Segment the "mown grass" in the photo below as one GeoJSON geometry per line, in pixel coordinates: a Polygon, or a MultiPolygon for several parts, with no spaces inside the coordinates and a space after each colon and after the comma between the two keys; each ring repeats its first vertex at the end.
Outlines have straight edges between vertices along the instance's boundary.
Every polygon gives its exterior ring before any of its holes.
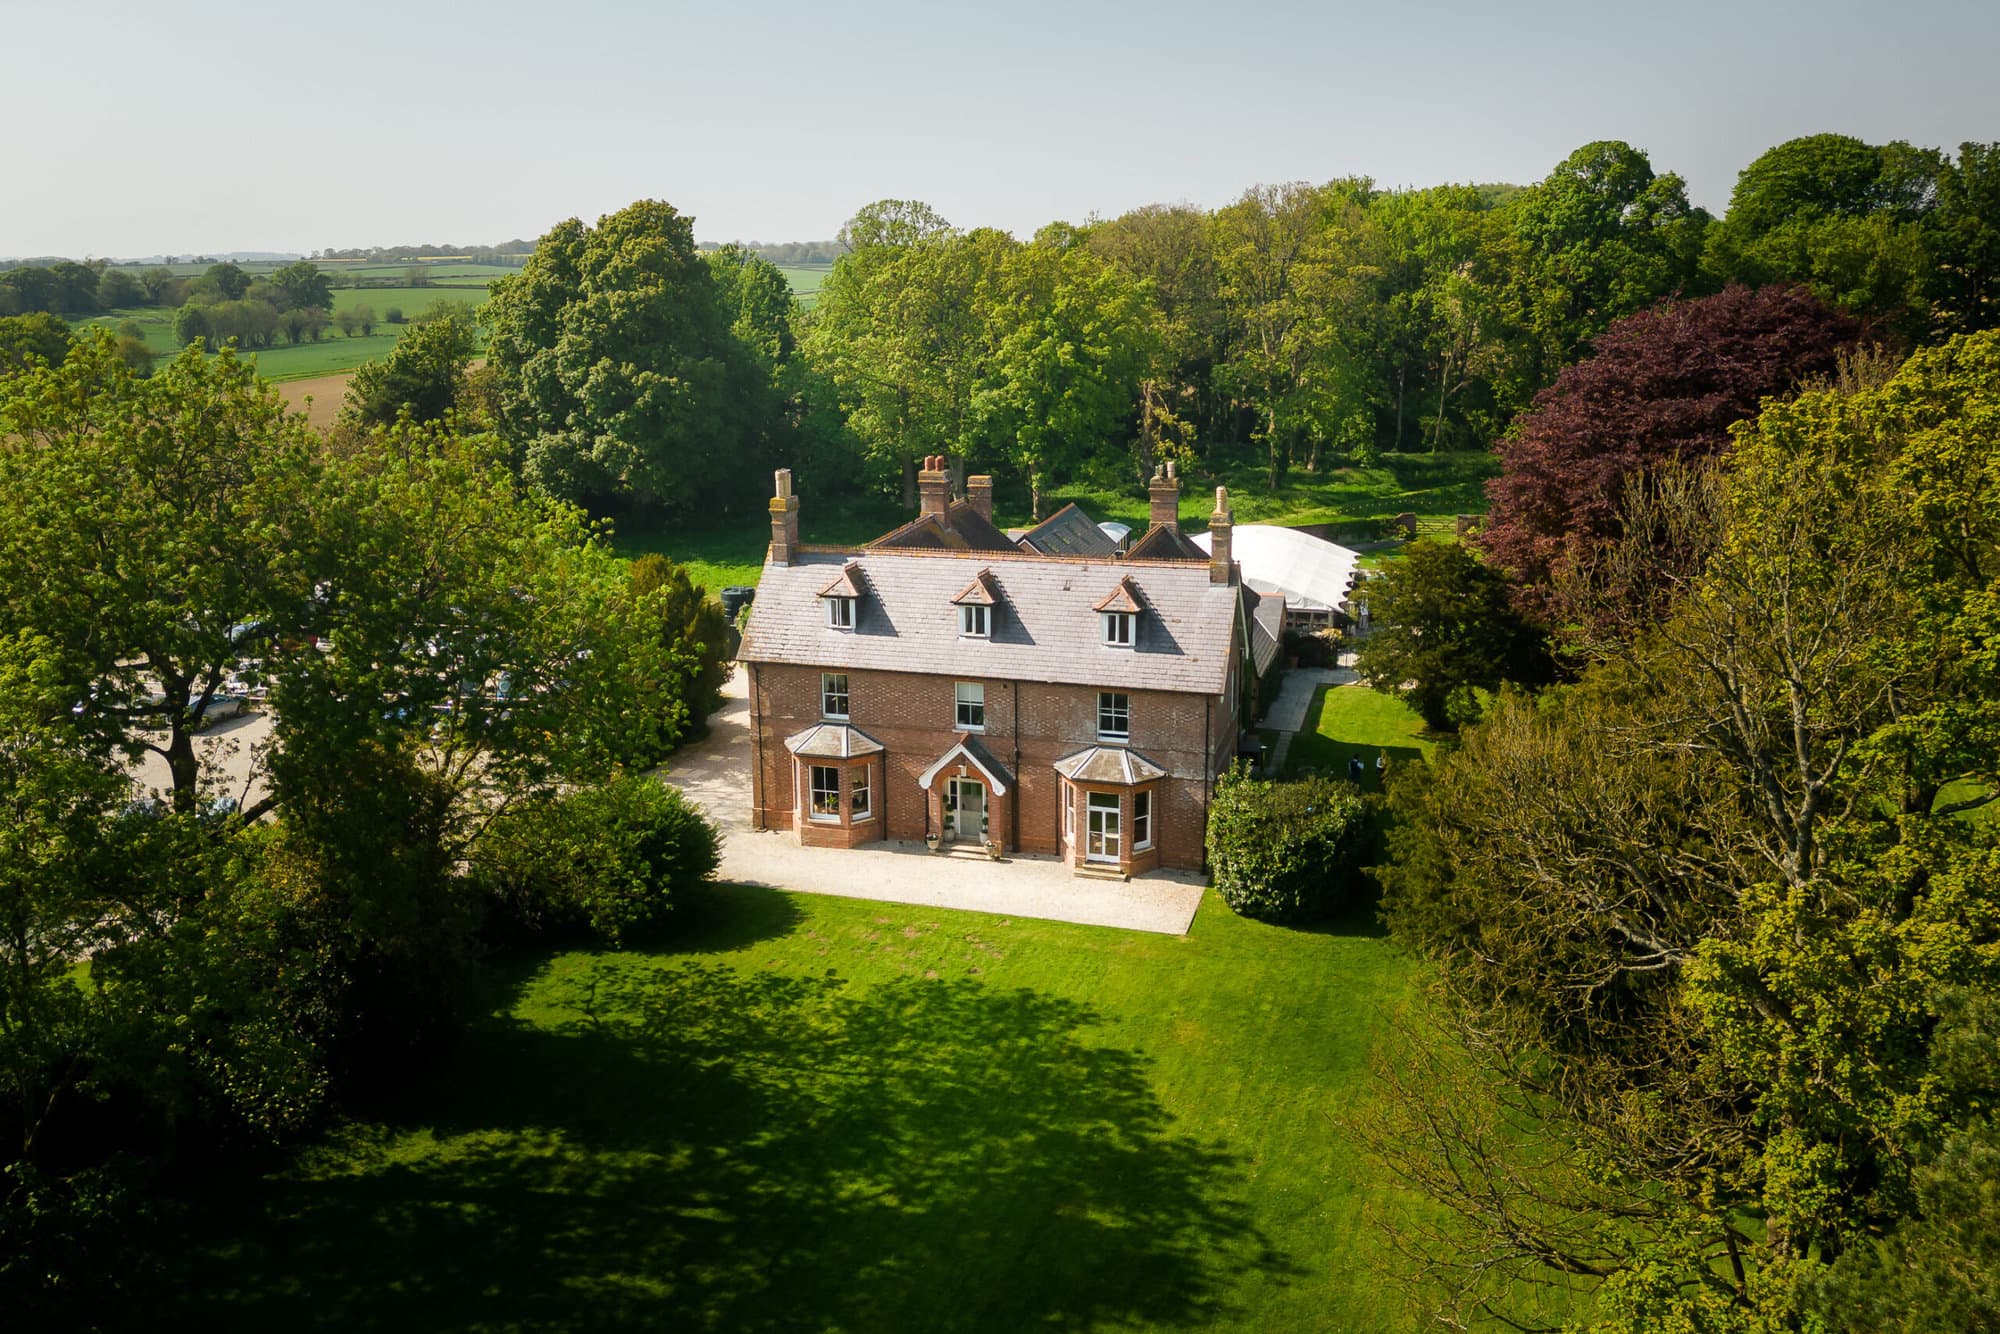
{"type": "Polygon", "coordinates": [[[1391,766],[1430,756],[1433,743],[1422,734],[1422,722],[1417,713],[1401,700],[1358,684],[1320,687],[1308,712],[1306,728],[1294,736],[1287,754],[1285,776],[1292,778],[1311,771],[1346,778],[1351,757],[1362,760],[1364,774],[1360,784],[1367,790],[1380,791],[1381,776],[1376,767],[1377,758],[1385,753],[1391,766]]]}
{"type": "MultiPolygon", "coordinates": [[[[1433,517],[1485,511],[1484,481],[1497,470],[1493,456],[1484,452],[1386,456],[1380,467],[1364,470],[1343,468],[1288,480],[1277,493],[1259,492],[1263,474],[1245,468],[1223,474],[1237,523],[1366,524],[1407,511],[1433,517]]],[[[614,546],[629,558],[653,550],[689,567],[695,580],[710,588],[757,583],[769,537],[768,519],[759,511],[718,523],[662,523],[643,520],[618,521],[614,546]]],[[[875,538],[913,517],[896,497],[802,495],[801,536],[808,543],[858,544],[875,538]]],[[[1043,496],[1043,517],[1074,501],[1096,521],[1119,521],[1141,532],[1147,526],[1149,506],[1145,486],[1135,479],[1112,485],[1074,484],[1043,496]]],[[[1183,480],[1179,517],[1185,532],[1205,531],[1214,502],[1212,479],[1190,478],[1183,480]]],[[[1033,521],[1026,487],[1001,484],[995,492],[995,520],[1002,528],[1027,526],[1033,521]]]]}
{"type": "Polygon", "coordinates": [[[1239,920],[1211,897],[1184,938],[743,888],[698,892],[678,911],[673,944],[624,954],[562,953],[523,960],[436,1079],[263,1178],[214,1182],[173,1281],[169,1325],[217,1330],[925,1330],[1395,1330],[1415,1323],[1376,1268],[1384,1255],[1368,1207],[1402,1197],[1345,1131],[1377,1105],[1369,1061],[1390,1042],[1414,988],[1413,967],[1370,928],[1301,932],[1239,920]]]}
{"type": "MultiPolygon", "coordinates": [[[[1411,511],[1421,519],[1448,519],[1462,513],[1485,513],[1484,482],[1498,473],[1498,458],[1486,450],[1427,454],[1390,454],[1371,468],[1335,467],[1312,473],[1290,470],[1273,492],[1262,469],[1248,462],[1211,476],[1183,476],[1179,518],[1185,531],[1203,531],[1214,508],[1214,486],[1227,485],[1236,523],[1281,523],[1289,526],[1320,525],[1354,529],[1356,535],[1372,535],[1386,519],[1411,511]]],[[[1080,484],[1059,488],[1044,498],[1044,513],[1073,501],[1099,521],[1115,520],[1142,530],[1147,521],[1149,504],[1143,482],[1121,480],[1112,486],[1080,484]]]]}

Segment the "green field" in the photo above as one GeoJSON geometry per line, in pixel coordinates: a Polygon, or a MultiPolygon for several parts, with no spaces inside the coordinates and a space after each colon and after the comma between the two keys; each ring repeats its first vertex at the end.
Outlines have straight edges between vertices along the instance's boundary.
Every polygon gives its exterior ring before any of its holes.
{"type": "MultiPolygon", "coordinates": [[[[1293,472],[1275,495],[1265,488],[1262,473],[1246,468],[1225,474],[1237,523],[1329,524],[1372,534],[1383,519],[1409,510],[1433,519],[1485,511],[1484,481],[1497,471],[1497,458],[1488,451],[1458,453],[1387,455],[1375,469],[1338,468],[1315,474],[1293,472]]],[[[628,557],[654,550],[690,567],[694,578],[712,589],[734,584],[756,584],[769,538],[768,518],[759,510],[722,524],[674,524],[620,523],[614,545],[628,557]]],[[[801,536],[808,543],[857,544],[878,536],[913,517],[894,497],[817,497],[808,490],[802,494],[801,536]]],[[[1120,488],[1071,486],[1044,496],[1044,516],[1073,500],[1096,521],[1117,520],[1143,532],[1149,515],[1145,488],[1135,477],[1120,488]]],[[[1180,516],[1185,531],[1204,531],[1214,502],[1212,481],[1190,477],[1183,481],[1180,516]]],[[[1031,518],[1026,490],[1002,486],[995,493],[995,521],[1004,528],[1028,526],[1031,518]]]]}
{"type": "MultiPolygon", "coordinates": [[[[437,300],[460,302],[476,308],[486,297],[486,284],[479,282],[472,285],[436,284],[424,287],[335,288],[335,311],[366,305],[378,316],[373,335],[350,338],[329,327],[318,343],[287,344],[281,337],[270,347],[254,353],[260,373],[271,380],[287,380],[344,372],[386,356],[402,334],[414,325],[389,325],[384,317],[391,308],[400,309],[406,317],[414,317],[437,300]]],[[[173,333],[174,311],[152,306],[108,312],[77,323],[78,328],[99,325],[109,328],[129,319],[139,324],[149,349],[161,357],[176,355],[181,348],[173,333]]]]}
{"type": "Polygon", "coordinates": [[[830,271],[830,266],[778,266],[788,281],[801,307],[809,308],[815,303],[819,291],[830,271]]]}
{"type": "MultiPolygon", "coordinates": [[[[439,299],[463,302],[476,308],[486,298],[491,280],[519,271],[508,266],[448,261],[420,265],[431,280],[426,286],[335,287],[335,311],[367,305],[379,319],[373,335],[349,339],[332,328],[324,332],[321,342],[291,345],[281,340],[255,354],[260,372],[270,380],[289,380],[345,372],[386,356],[407,326],[391,326],[383,318],[392,306],[413,317],[439,299]]],[[[164,358],[181,350],[172,330],[174,311],[153,306],[107,312],[75,322],[76,327],[113,327],[126,320],[138,322],[149,350],[164,358]]],[[[414,266],[408,263],[365,264],[340,261],[314,261],[335,277],[403,280],[414,266]]],[[[828,270],[816,267],[788,267],[783,270],[802,304],[809,306],[828,270]]],[[[283,266],[282,262],[258,261],[238,265],[255,278],[283,266]]],[[[169,266],[179,276],[198,276],[207,265],[178,264],[169,266]]],[[[135,272],[155,266],[123,265],[115,266],[135,272]]]]}
{"type": "Polygon", "coordinates": [[[911,1330],[1397,1330],[1415,1323],[1377,1268],[1386,1259],[1370,1214],[1405,1197],[1346,1133],[1374,1107],[1370,1060],[1388,1048],[1413,990],[1413,970],[1363,918],[1347,929],[1293,931],[1238,919],[1210,895],[1184,938],[745,888],[715,887],[677,908],[673,942],[650,952],[557,954],[520,961],[458,1052],[432,1081],[266,1177],[210,1182],[175,1274],[167,1325],[210,1330],[911,1330]]]}

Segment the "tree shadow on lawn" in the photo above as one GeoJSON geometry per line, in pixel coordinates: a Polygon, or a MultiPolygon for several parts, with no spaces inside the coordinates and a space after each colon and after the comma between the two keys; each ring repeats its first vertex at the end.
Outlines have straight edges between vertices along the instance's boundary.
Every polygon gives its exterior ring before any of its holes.
{"type": "Polygon", "coordinates": [[[452,1081],[389,1124],[360,1128],[252,1190],[250,1203],[182,1287],[185,1315],[207,1327],[454,1330],[1077,1330],[1112,1324],[1203,1327],[1225,1312],[1229,1285],[1253,1269],[1279,1281],[1296,1271],[1261,1235],[1242,1204],[1242,1166],[1232,1154],[1173,1132],[1139,1054],[1087,1041],[1098,1015],[1073,1001],[962,980],[905,979],[863,989],[834,976],[790,977],[687,960],[612,955],[531,984],[533,1006],[561,1017],[544,1026],[497,1020],[477,1033],[452,1081]]]}

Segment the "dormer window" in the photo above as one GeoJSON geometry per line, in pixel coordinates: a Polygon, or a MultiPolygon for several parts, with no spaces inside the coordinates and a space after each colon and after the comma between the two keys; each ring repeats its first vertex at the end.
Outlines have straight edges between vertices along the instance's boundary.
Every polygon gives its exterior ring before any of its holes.
{"type": "Polygon", "coordinates": [[[999,600],[998,586],[989,569],[981,569],[968,586],[953,598],[958,614],[958,632],[961,637],[990,638],[995,606],[999,600]]]}
{"type": "Polygon", "coordinates": [[[856,623],[858,603],[862,590],[860,563],[851,561],[843,569],[841,575],[820,591],[819,596],[824,605],[826,626],[838,630],[854,630],[856,623]]]}
{"type": "Polygon", "coordinates": [[[1137,589],[1129,576],[1120,579],[1117,585],[1093,607],[1100,615],[1102,644],[1112,647],[1131,648],[1135,645],[1137,618],[1143,608],[1137,589]]]}

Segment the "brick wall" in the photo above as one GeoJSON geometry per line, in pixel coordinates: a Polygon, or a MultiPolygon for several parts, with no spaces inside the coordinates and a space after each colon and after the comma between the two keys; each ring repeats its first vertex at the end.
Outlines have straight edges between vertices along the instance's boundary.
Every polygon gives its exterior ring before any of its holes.
{"type": "MultiPolygon", "coordinates": [[[[1097,689],[1086,687],[984,680],[986,725],[980,741],[1013,778],[1005,813],[1007,828],[994,831],[1009,849],[1054,854],[1061,851],[1059,780],[1052,763],[1096,741],[1097,689]]],[[[954,681],[968,679],[908,673],[850,671],[848,722],[885,746],[880,802],[885,837],[917,842],[936,822],[917,779],[953,743],[956,733],[954,681]]],[[[1160,786],[1157,840],[1164,865],[1191,869],[1200,867],[1207,789],[1217,758],[1233,756],[1237,729],[1223,698],[1130,689],[1130,747],[1169,771],[1160,786]]],[[[783,739],[821,721],[820,669],[758,663],[752,674],[753,754],[759,755],[757,826],[790,829],[793,819],[792,763],[783,739]]]]}

